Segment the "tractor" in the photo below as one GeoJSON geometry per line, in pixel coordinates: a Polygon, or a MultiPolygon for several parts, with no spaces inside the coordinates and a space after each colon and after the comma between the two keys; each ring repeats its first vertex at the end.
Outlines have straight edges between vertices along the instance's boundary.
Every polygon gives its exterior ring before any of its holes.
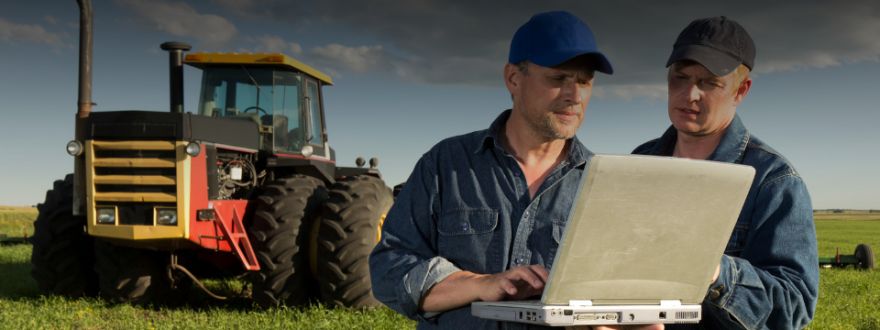
{"type": "Polygon", "coordinates": [[[376,159],[371,159],[368,168],[359,156],[354,167],[337,167],[334,150],[328,143],[323,104],[323,87],[333,84],[330,76],[285,54],[189,53],[190,45],[168,41],[160,46],[169,53],[170,111],[91,111],[92,8],[90,0],[80,0],[79,94],[74,139],[67,144],[67,151],[74,159],[74,170],[47,192],[33,227],[32,274],[42,292],[73,297],[99,295],[115,302],[159,302],[175,298],[174,291],[195,284],[211,295],[222,299],[203,285],[200,279],[245,274],[249,280],[254,301],[262,306],[297,305],[317,298],[329,305],[366,307],[378,304],[371,294],[367,257],[379,238],[382,221],[393,200],[392,192],[382,180],[376,159]],[[183,64],[203,71],[197,112],[183,111],[183,64]]]}

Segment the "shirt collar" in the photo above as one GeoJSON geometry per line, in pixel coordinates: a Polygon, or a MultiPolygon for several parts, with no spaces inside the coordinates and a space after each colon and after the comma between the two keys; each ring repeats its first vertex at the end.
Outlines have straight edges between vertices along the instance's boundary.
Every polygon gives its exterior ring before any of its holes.
{"type": "MultiPolygon", "coordinates": [[[[750,139],[750,134],[741,121],[738,115],[735,114],[730,124],[726,129],[717,147],[709,157],[708,160],[736,163],[741,160],[750,139]]],[[[650,152],[652,154],[668,156],[672,156],[673,151],[677,140],[677,131],[674,126],[670,126],[659,139],[650,152]]]]}
{"type": "MultiPolygon", "coordinates": [[[[508,151],[501,145],[499,136],[510,115],[513,110],[509,109],[501,113],[492,123],[488,129],[484,131],[479,143],[474,150],[474,154],[483,152],[493,147],[498,150],[508,154],[508,151]]],[[[566,162],[575,166],[583,165],[593,153],[582,144],[575,135],[571,141],[566,158],[566,162]]]]}
{"type": "Polygon", "coordinates": [[[483,131],[483,135],[479,140],[480,144],[476,146],[474,153],[479,153],[493,147],[502,150],[504,150],[500,143],[499,135],[501,134],[503,126],[505,125],[511,114],[512,110],[509,109],[502,112],[491,124],[488,129],[483,131]]]}
{"type": "Polygon", "coordinates": [[[741,160],[749,141],[750,135],[748,131],[742,123],[736,113],[730,124],[727,128],[719,144],[709,158],[711,160],[725,162],[736,163],[741,160]]]}

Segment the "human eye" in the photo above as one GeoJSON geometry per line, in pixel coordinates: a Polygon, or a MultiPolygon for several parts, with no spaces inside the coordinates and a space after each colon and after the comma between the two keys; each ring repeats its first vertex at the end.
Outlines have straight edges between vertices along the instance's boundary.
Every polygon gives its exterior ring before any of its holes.
{"type": "Polygon", "coordinates": [[[682,74],[674,74],[670,76],[670,82],[679,85],[687,84],[690,80],[690,79],[691,78],[686,75],[682,74]]]}
{"type": "Polygon", "coordinates": [[[712,90],[716,89],[723,88],[723,86],[720,81],[718,81],[714,79],[702,79],[699,81],[700,87],[701,89],[706,90],[712,90]]]}
{"type": "Polygon", "coordinates": [[[567,77],[563,74],[550,74],[545,77],[547,82],[551,85],[554,86],[559,86],[565,83],[565,81],[567,77]]]}
{"type": "Polygon", "coordinates": [[[689,77],[683,74],[679,73],[670,73],[668,76],[668,82],[672,87],[676,87],[676,88],[684,86],[688,83],[689,79],[689,77]]]}

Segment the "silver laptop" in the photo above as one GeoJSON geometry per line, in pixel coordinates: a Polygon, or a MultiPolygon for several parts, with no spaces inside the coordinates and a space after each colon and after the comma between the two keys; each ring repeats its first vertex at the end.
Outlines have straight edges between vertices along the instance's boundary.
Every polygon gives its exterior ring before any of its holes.
{"type": "Polygon", "coordinates": [[[476,302],[471,305],[472,315],[483,318],[555,326],[669,323],[695,323],[701,319],[701,304],[742,207],[755,173],[752,167],[725,163],[653,156],[596,155],[591,159],[574,203],[547,282],[540,300],[488,302],[476,302]]]}

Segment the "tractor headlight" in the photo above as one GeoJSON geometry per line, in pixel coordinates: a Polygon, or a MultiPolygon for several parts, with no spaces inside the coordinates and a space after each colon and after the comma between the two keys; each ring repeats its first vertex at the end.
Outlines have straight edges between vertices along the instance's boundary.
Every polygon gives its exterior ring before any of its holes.
{"type": "Polygon", "coordinates": [[[301,150],[301,154],[305,157],[309,157],[313,154],[314,150],[312,146],[306,145],[301,150]]]}
{"type": "Polygon", "coordinates": [[[164,208],[160,209],[157,209],[156,216],[156,220],[157,224],[162,225],[171,225],[169,226],[177,225],[178,220],[177,217],[177,213],[176,209],[172,208],[164,208]]]}
{"type": "Polygon", "coordinates": [[[200,153],[200,148],[201,150],[200,144],[199,144],[195,142],[191,142],[186,146],[185,151],[188,155],[195,157],[196,156],[200,153]]]}
{"type": "Polygon", "coordinates": [[[102,224],[114,224],[116,221],[116,207],[97,207],[97,215],[96,219],[97,223],[102,224]]]}
{"type": "Polygon", "coordinates": [[[72,156],[77,156],[81,154],[83,150],[83,145],[78,141],[74,140],[67,142],[66,149],[67,153],[72,156]]]}

